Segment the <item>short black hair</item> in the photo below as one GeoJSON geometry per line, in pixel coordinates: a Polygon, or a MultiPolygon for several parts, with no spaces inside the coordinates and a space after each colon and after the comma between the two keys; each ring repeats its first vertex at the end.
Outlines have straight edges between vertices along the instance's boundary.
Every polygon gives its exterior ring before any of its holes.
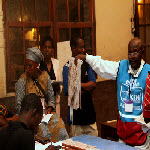
{"type": "Polygon", "coordinates": [[[42,50],[44,45],[46,41],[50,41],[52,45],[52,48],[54,48],[54,42],[53,38],[49,37],[51,36],[46,36],[42,41],[41,45],[39,46],[41,46],[41,50],[42,50]]]}
{"type": "Polygon", "coordinates": [[[71,38],[70,43],[71,51],[72,49],[77,47],[78,41],[80,39],[84,40],[85,39],[81,36],[73,36],[75,37],[71,38]]]}
{"type": "Polygon", "coordinates": [[[36,109],[36,111],[38,114],[42,114],[43,113],[43,109],[42,105],[41,100],[35,93],[30,93],[30,94],[24,97],[21,103],[21,107],[20,114],[24,114],[22,113],[27,112],[32,109],[36,109]]]}

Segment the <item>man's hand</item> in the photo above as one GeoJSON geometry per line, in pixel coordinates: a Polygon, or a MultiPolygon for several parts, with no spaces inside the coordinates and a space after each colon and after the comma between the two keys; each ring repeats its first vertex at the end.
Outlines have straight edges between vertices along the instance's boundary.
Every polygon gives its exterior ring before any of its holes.
{"type": "Polygon", "coordinates": [[[52,109],[51,105],[50,108],[49,106],[45,113],[45,115],[50,114],[51,114],[52,110],[52,109]]]}
{"type": "Polygon", "coordinates": [[[96,87],[96,83],[92,81],[89,81],[85,83],[81,83],[81,87],[85,90],[87,91],[91,91],[95,89],[96,87]]]}
{"type": "Polygon", "coordinates": [[[78,54],[80,55],[75,56],[75,59],[78,60],[79,59],[84,61],[85,59],[86,61],[86,55],[78,54]]]}

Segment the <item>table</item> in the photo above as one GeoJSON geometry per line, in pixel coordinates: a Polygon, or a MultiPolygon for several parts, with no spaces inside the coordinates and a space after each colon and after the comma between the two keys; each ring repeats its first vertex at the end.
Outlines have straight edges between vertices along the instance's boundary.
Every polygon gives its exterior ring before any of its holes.
{"type": "MultiPolygon", "coordinates": [[[[108,140],[100,138],[101,137],[97,137],[88,135],[79,135],[81,136],[72,137],[71,139],[74,141],[78,141],[88,145],[96,146],[97,149],[104,150],[137,150],[136,148],[132,147],[129,146],[118,142],[108,140]]],[[[46,143],[48,144],[43,145],[39,143],[35,145],[35,150],[45,150],[50,144],[51,146],[51,143],[46,143]]],[[[64,141],[59,141],[61,142],[53,143],[53,145],[57,146],[58,145],[62,146],[62,142],[64,141]]]]}
{"type": "Polygon", "coordinates": [[[88,135],[83,135],[79,136],[73,137],[71,139],[74,141],[78,141],[84,143],[88,145],[96,146],[97,149],[104,150],[137,150],[136,148],[126,145],[123,144],[118,142],[108,140],[100,138],[101,137],[97,137],[88,135]]]}
{"type": "Polygon", "coordinates": [[[101,124],[101,137],[104,139],[108,139],[108,138],[112,140],[117,141],[119,140],[119,136],[117,134],[117,120],[111,120],[113,121],[109,121],[102,123],[101,124]]]}

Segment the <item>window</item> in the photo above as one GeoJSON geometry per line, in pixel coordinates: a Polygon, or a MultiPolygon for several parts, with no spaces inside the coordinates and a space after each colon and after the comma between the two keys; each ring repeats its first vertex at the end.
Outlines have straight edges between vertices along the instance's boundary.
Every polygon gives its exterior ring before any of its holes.
{"type": "Polygon", "coordinates": [[[145,50],[145,58],[146,62],[150,64],[150,0],[136,0],[136,14],[135,21],[136,19],[135,26],[136,24],[136,29],[137,33],[136,31],[137,36],[139,36],[142,40],[144,42],[145,50]]]}
{"type": "MultiPolygon", "coordinates": [[[[7,71],[6,75],[7,79],[7,92],[15,92],[15,84],[16,82],[24,71],[25,65],[25,53],[27,48],[35,46],[40,48],[41,39],[48,35],[54,38],[54,44],[55,50],[57,47],[57,42],[65,41],[70,39],[77,34],[83,36],[85,39],[85,46],[87,53],[95,55],[95,27],[94,0],[3,0],[3,10],[5,27],[6,43],[6,49],[7,71]]],[[[57,56],[57,52],[54,54],[56,59],[57,56]]]]}

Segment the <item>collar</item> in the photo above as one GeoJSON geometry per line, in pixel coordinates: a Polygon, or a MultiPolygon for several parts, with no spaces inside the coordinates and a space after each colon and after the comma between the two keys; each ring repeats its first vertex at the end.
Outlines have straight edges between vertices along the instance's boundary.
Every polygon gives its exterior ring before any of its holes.
{"type": "Polygon", "coordinates": [[[141,63],[140,67],[136,70],[134,70],[131,66],[130,64],[129,67],[128,73],[130,73],[134,76],[132,77],[138,77],[142,70],[145,63],[146,62],[142,59],[141,58],[141,63]]]}

